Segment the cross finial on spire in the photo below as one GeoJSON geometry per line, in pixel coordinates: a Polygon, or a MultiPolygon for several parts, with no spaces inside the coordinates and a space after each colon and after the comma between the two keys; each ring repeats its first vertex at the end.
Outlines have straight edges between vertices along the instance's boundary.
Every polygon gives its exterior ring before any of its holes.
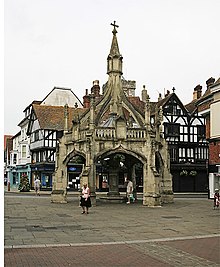
{"type": "Polygon", "coordinates": [[[116,26],[116,21],[114,21],[114,23],[109,24],[112,25],[114,28],[112,32],[115,36],[117,32],[116,27],[120,27],[117,25],[116,26]]]}

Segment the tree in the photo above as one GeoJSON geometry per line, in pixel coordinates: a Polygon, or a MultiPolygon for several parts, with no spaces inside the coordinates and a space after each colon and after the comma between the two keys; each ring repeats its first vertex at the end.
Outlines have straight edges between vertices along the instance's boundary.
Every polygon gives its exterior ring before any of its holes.
{"type": "Polygon", "coordinates": [[[29,192],[30,190],[30,186],[28,176],[26,174],[22,174],[21,178],[20,179],[20,183],[18,189],[19,190],[21,191],[19,192],[29,192]]]}

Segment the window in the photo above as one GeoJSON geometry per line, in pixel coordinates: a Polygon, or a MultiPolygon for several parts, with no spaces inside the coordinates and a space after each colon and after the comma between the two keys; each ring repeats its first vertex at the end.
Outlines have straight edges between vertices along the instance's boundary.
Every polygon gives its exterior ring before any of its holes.
{"type": "Polygon", "coordinates": [[[178,124],[171,124],[165,123],[164,126],[164,132],[165,138],[168,137],[178,137],[180,134],[180,125],[178,124]]]}
{"type": "Polygon", "coordinates": [[[40,162],[41,162],[45,160],[44,153],[42,150],[40,153],[39,151],[40,155],[40,162]]]}
{"type": "Polygon", "coordinates": [[[173,164],[174,163],[178,162],[178,147],[176,146],[172,146],[172,144],[169,148],[170,160],[173,164]]]}
{"type": "Polygon", "coordinates": [[[178,107],[176,103],[174,103],[173,106],[173,115],[181,115],[181,111],[178,107]]]}
{"type": "Polygon", "coordinates": [[[198,125],[197,128],[198,142],[200,139],[204,139],[205,137],[205,126],[203,125],[198,125]]]}
{"type": "Polygon", "coordinates": [[[188,127],[186,126],[180,126],[180,141],[187,142],[188,142],[188,127]]]}
{"type": "Polygon", "coordinates": [[[199,160],[200,161],[206,161],[208,158],[208,149],[205,147],[199,147],[197,148],[196,149],[195,153],[195,157],[198,163],[199,160]]]}
{"type": "Polygon", "coordinates": [[[163,112],[164,110],[164,114],[172,114],[172,106],[171,105],[167,105],[164,109],[163,112]]]}
{"type": "Polygon", "coordinates": [[[13,164],[17,164],[17,154],[14,154],[13,157],[13,164]]]}
{"type": "Polygon", "coordinates": [[[22,145],[22,158],[26,158],[26,145],[22,145]]]}
{"type": "Polygon", "coordinates": [[[36,152],[36,162],[39,162],[39,156],[40,152],[36,152]]]}
{"type": "Polygon", "coordinates": [[[186,154],[188,162],[194,162],[194,149],[192,148],[187,148],[187,156],[186,154]]]}
{"type": "Polygon", "coordinates": [[[34,134],[34,141],[40,140],[39,139],[39,131],[36,131],[34,134]]]}

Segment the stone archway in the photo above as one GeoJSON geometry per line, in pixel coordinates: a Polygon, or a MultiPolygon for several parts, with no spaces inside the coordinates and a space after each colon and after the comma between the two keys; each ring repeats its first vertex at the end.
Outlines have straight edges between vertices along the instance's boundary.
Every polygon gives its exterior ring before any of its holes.
{"type": "MultiPolygon", "coordinates": [[[[127,178],[133,181],[134,187],[136,189],[136,181],[135,166],[137,164],[142,165],[142,169],[143,165],[140,159],[142,157],[136,155],[133,151],[119,150],[114,150],[114,149],[106,152],[100,155],[100,153],[96,158],[96,163],[99,163],[104,171],[104,177],[102,177],[102,173],[99,177],[100,178],[106,179],[107,187],[108,188],[106,196],[101,198],[106,202],[114,202],[116,203],[125,201],[125,197],[121,196],[120,191],[124,191],[119,189],[123,188],[126,192],[126,184],[125,182],[127,178]]],[[[142,177],[143,175],[143,170],[142,171],[142,177]]],[[[135,195],[136,191],[135,189],[135,195]]]]}
{"type": "Polygon", "coordinates": [[[81,180],[82,174],[85,164],[85,158],[82,156],[77,154],[70,158],[69,160],[66,164],[67,172],[67,191],[78,191],[80,190],[82,186],[82,182],[81,180]]]}

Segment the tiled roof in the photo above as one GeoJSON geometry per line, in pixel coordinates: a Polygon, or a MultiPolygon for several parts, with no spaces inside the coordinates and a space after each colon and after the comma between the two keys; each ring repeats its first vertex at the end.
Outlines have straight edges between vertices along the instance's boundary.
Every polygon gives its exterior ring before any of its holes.
{"type": "Polygon", "coordinates": [[[140,97],[132,96],[128,96],[128,99],[131,104],[141,113],[144,114],[145,104],[144,102],[140,100],[140,97]]]}
{"type": "MultiPolygon", "coordinates": [[[[62,106],[55,106],[37,105],[33,104],[33,109],[39,122],[41,129],[57,130],[60,131],[64,129],[64,107],[62,106]]],[[[81,108],[68,108],[69,114],[68,128],[70,129],[72,126],[72,120],[79,115],[85,110],[81,108]]]]}
{"type": "Polygon", "coordinates": [[[185,105],[185,107],[190,114],[192,114],[196,108],[197,99],[194,100],[189,103],[185,105]]]}
{"type": "Polygon", "coordinates": [[[209,87],[207,89],[204,94],[203,94],[201,98],[198,99],[197,104],[197,105],[202,102],[202,101],[212,97],[213,93],[211,90],[212,88],[220,84],[220,76],[217,81],[209,87]]]}

